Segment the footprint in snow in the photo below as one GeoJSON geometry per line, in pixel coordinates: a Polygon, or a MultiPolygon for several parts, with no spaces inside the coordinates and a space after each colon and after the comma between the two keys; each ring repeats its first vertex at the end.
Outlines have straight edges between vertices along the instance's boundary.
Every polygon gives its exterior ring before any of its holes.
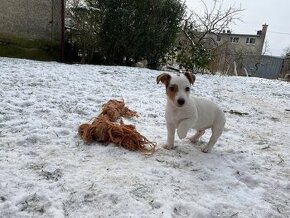
{"type": "Polygon", "coordinates": [[[178,204],[173,207],[172,217],[189,217],[190,213],[188,207],[180,204],[178,204]]]}

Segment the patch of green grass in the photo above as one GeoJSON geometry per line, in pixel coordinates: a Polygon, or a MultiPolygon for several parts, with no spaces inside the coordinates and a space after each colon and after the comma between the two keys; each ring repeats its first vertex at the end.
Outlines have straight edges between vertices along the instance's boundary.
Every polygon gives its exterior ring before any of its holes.
{"type": "Polygon", "coordinates": [[[9,57],[21,58],[39,60],[60,60],[60,47],[58,43],[46,41],[44,40],[33,40],[22,38],[4,35],[0,35],[0,56],[9,57]]]}

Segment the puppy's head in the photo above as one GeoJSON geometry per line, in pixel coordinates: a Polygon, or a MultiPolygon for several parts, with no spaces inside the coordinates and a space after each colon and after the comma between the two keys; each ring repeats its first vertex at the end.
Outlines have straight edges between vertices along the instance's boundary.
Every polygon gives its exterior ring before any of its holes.
{"type": "Polygon", "coordinates": [[[184,73],[180,73],[176,75],[174,74],[164,73],[160,74],[157,78],[157,85],[160,81],[161,82],[165,85],[166,89],[166,93],[169,101],[173,104],[178,107],[181,107],[187,104],[189,97],[190,89],[190,85],[194,83],[195,79],[194,75],[188,72],[184,73]]]}

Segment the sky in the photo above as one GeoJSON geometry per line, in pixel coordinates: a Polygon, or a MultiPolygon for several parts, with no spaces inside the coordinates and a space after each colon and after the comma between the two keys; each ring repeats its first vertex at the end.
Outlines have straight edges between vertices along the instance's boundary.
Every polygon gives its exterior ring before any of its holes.
{"type": "MultiPolygon", "coordinates": [[[[266,36],[266,40],[269,48],[267,54],[275,56],[281,56],[286,48],[290,46],[290,1],[288,0],[245,0],[224,0],[223,2],[224,8],[231,6],[237,7],[241,6],[244,10],[241,14],[242,22],[238,22],[230,28],[233,33],[242,34],[256,34],[257,31],[262,29],[262,24],[268,24],[268,30],[266,36]]],[[[200,0],[185,0],[187,5],[189,9],[193,10],[197,13],[202,13],[204,8],[200,0]]],[[[203,0],[207,5],[211,5],[214,0],[203,0]]]]}

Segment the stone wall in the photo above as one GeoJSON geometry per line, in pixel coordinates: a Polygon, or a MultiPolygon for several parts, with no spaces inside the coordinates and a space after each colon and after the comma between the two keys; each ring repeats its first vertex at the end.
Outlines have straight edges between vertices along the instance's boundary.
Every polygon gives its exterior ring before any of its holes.
{"type": "Polygon", "coordinates": [[[61,0],[0,0],[0,34],[9,37],[13,37],[29,39],[37,39],[58,42],[60,42],[61,38],[61,0]]]}

